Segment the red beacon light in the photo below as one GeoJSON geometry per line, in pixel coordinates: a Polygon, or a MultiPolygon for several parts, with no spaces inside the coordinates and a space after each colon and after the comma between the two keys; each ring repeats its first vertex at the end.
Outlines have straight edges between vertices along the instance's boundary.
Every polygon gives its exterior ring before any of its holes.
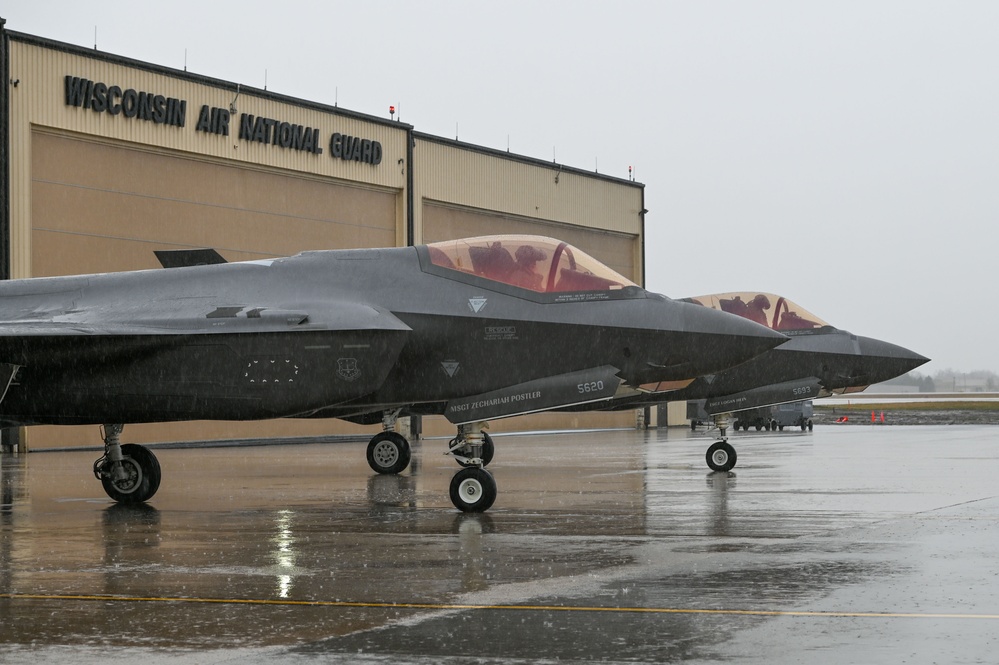
{"type": "Polygon", "coordinates": [[[394,118],[395,110],[396,110],[394,105],[390,105],[389,107],[390,117],[394,118]]]}

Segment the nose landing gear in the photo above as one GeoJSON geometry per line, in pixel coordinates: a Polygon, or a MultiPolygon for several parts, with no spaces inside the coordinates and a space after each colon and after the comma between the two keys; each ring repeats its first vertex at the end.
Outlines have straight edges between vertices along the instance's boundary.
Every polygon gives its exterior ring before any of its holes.
{"type": "Polygon", "coordinates": [[[720,472],[727,472],[736,466],[737,459],[737,455],[736,451],[732,445],[728,443],[726,434],[728,425],[728,414],[719,414],[714,416],[715,425],[719,428],[721,439],[710,446],[706,452],[706,463],[713,471],[720,472]]]}
{"type": "Polygon", "coordinates": [[[455,507],[464,512],[483,512],[492,506],[497,494],[497,487],[493,476],[484,467],[493,459],[494,449],[492,438],[482,430],[488,423],[480,422],[470,425],[459,425],[457,436],[451,442],[447,454],[453,455],[458,463],[464,467],[451,480],[449,495],[455,507]]]}

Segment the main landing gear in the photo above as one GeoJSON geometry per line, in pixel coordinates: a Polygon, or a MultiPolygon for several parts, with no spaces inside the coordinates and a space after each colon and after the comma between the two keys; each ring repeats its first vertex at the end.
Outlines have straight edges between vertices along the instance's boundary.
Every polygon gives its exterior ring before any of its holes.
{"type": "MultiPolygon", "coordinates": [[[[493,458],[495,448],[491,437],[481,430],[487,423],[477,423],[468,426],[464,425],[459,426],[457,436],[451,440],[447,454],[452,455],[463,468],[455,474],[450,484],[449,495],[455,507],[464,512],[483,512],[493,505],[497,494],[497,487],[493,476],[484,468],[493,458]]],[[[408,466],[411,460],[411,452],[408,439],[393,430],[399,411],[386,413],[383,419],[383,431],[370,440],[367,449],[367,459],[371,469],[380,474],[398,474],[408,466]]]]}
{"type": "Polygon", "coordinates": [[[124,504],[134,504],[146,502],[156,493],[160,484],[161,476],[160,466],[156,457],[148,448],[135,444],[120,445],[120,437],[124,426],[120,424],[110,424],[102,426],[102,434],[105,444],[105,454],[95,462],[93,469],[95,475],[101,482],[107,495],[115,501],[124,504]]]}
{"type": "Polygon", "coordinates": [[[714,417],[715,424],[720,430],[720,440],[711,445],[706,452],[706,460],[707,464],[713,471],[720,472],[727,472],[736,466],[737,458],[737,454],[733,446],[728,443],[726,435],[728,424],[727,414],[719,414],[714,417]]]}

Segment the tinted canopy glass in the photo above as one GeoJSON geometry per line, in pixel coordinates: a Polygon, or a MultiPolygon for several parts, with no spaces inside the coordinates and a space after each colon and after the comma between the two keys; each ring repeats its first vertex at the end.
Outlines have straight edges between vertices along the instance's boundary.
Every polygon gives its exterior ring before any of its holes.
{"type": "Polygon", "coordinates": [[[498,236],[487,236],[434,243],[427,245],[431,262],[440,267],[541,293],[557,293],[618,290],[637,285],[582,251],[564,242],[541,236],[502,235],[498,236]]]}
{"type": "Polygon", "coordinates": [[[831,325],[793,302],[783,297],[768,293],[754,292],[733,292],[724,294],[716,294],[685,299],[685,300],[723,311],[738,315],[779,331],[808,330],[816,329],[831,325]]]}

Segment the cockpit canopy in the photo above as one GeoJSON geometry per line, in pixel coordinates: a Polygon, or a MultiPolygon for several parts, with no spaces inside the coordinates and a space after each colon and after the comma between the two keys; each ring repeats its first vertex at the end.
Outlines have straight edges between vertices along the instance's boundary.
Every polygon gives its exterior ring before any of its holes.
{"type": "Polygon", "coordinates": [[[685,299],[686,301],[734,314],[751,320],[777,331],[811,330],[832,326],[786,298],[769,293],[753,292],[734,292],[725,294],[716,294],[685,299]]]}
{"type": "Polygon", "coordinates": [[[437,266],[541,293],[556,293],[617,290],[637,285],[580,250],[564,242],[543,236],[517,235],[497,235],[438,242],[427,245],[430,261],[437,266]]]}

